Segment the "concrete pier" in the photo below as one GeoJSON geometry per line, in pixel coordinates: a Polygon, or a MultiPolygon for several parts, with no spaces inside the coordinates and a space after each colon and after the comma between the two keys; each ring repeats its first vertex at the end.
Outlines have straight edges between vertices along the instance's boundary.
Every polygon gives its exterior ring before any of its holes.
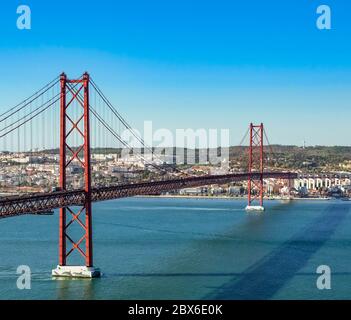
{"type": "Polygon", "coordinates": [[[246,206],[245,210],[248,211],[263,211],[266,209],[262,206],[253,206],[247,205],[249,206],[246,206]]]}
{"type": "Polygon", "coordinates": [[[93,278],[100,277],[101,273],[99,269],[94,267],[78,266],[62,266],[58,265],[56,269],[52,270],[52,276],[55,277],[61,277],[82,278],[93,278]]]}

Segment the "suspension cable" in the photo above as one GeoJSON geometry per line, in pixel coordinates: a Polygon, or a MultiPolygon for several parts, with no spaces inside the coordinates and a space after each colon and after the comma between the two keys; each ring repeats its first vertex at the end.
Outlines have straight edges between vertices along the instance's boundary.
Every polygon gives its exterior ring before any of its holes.
{"type": "MultiPolygon", "coordinates": [[[[133,148],[121,138],[108,124],[91,106],[90,108],[89,108],[92,113],[101,124],[116,138],[118,139],[118,141],[122,143],[126,148],[131,149],[133,148]]],[[[139,158],[148,164],[152,166],[156,169],[165,172],[163,173],[167,173],[168,172],[164,169],[148,161],[140,154],[136,154],[139,158]]]]}
{"type": "Polygon", "coordinates": [[[271,153],[273,157],[277,158],[277,156],[273,150],[273,149],[272,145],[271,145],[267,135],[266,132],[266,130],[264,130],[264,135],[271,153]]]}
{"type": "MultiPolygon", "coordinates": [[[[141,144],[143,148],[149,150],[153,156],[155,156],[152,147],[148,146],[142,138],[142,137],[138,136],[134,129],[133,129],[121,115],[108,99],[104,94],[99,88],[92,78],[91,80],[90,78],[92,85],[101,98],[114,114],[122,123],[133,135],[141,144]]],[[[193,175],[183,171],[176,168],[174,170],[182,174],[193,176],[193,175]]],[[[162,161],[159,157],[155,157],[157,158],[162,161]]]]}
{"type": "Polygon", "coordinates": [[[130,130],[130,131],[137,140],[145,147],[150,150],[151,150],[151,154],[154,151],[150,148],[152,147],[147,146],[145,142],[142,138],[143,137],[138,136],[134,129],[133,129],[121,115],[117,110],[107,98],[103,93],[92,79],[91,78],[91,82],[94,88],[106,104],[115,115],[123,124],[126,128],[130,130]]]}
{"type": "MultiPolygon", "coordinates": [[[[114,129],[107,123],[91,105],[89,105],[89,108],[92,113],[96,118],[112,135],[121,143],[127,148],[129,149],[133,149],[128,143],[124,141],[114,129]]],[[[139,158],[149,165],[155,168],[156,169],[161,171],[165,173],[168,173],[168,171],[148,161],[140,154],[136,154],[139,158]]],[[[78,100],[79,98],[82,103],[82,100],[81,93],[78,93],[77,98],[78,100]]],[[[71,87],[69,83],[68,85],[71,87]]]]}
{"type": "MultiPolygon", "coordinates": [[[[61,93],[57,94],[52,98],[43,103],[38,107],[36,109],[32,110],[27,114],[19,118],[12,123],[0,129],[0,133],[1,132],[16,124],[21,121],[25,119],[32,114],[36,112],[40,109],[42,108],[48,103],[52,101],[58,96],[61,95],[59,94],[61,93]]],[[[54,101],[57,102],[58,100],[54,101]]]]}
{"type": "Polygon", "coordinates": [[[26,120],[19,124],[15,127],[1,135],[0,134],[0,138],[1,138],[12,132],[17,129],[22,127],[22,126],[38,116],[39,115],[41,114],[58,101],[61,99],[59,98],[53,102],[43,109],[32,116],[26,120]]]}
{"type": "Polygon", "coordinates": [[[0,118],[3,117],[5,118],[0,119],[0,122],[3,122],[14,114],[20,111],[30,104],[35,100],[41,96],[46,92],[56,85],[59,81],[56,76],[56,78],[50,82],[45,86],[32,95],[28,98],[23,101],[10,109],[0,115],[0,118]],[[11,114],[7,115],[7,114],[11,112],[11,114]],[[24,103],[23,107],[21,105],[24,103]],[[5,117],[3,116],[8,115],[5,117]]]}

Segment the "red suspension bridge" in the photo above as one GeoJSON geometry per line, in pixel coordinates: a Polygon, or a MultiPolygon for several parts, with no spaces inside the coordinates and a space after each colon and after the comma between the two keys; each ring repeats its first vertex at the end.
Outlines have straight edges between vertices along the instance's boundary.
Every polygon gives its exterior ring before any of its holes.
{"type": "MultiPolygon", "coordinates": [[[[288,172],[264,172],[264,137],[265,133],[263,124],[249,126],[248,164],[246,172],[212,175],[192,176],[176,168],[169,168],[148,160],[145,155],[147,151],[156,157],[152,148],[146,145],[144,141],[120,114],[86,72],[81,78],[72,80],[64,74],[51,82],[24,101],[0,115],[0,146],[9,157],[20,154],[30,158],[31,162],[39,155],[44,153],[53,155],[47,162],[54,161],[57,155],[59,163],[58,181],[46,177],[45,182],[57,186],[50,191],[18,194],[0,198],[0,218],[4,218],[48,211],[59,208],[59,264],[52,274],[58,276],[84,276],[91,277],[99,275],[99,270],[94,268],[93,259],[92,220],[92,202],[142,195],[149,195],[192,187],[196,187],[215,184],[219,185],[239,181],[248,181],[248,209],[263,208],[263,179],[274,178],[290,180],[296,178],[296,174],[288,172]],[[98,172],[104,164],[92,164],[93,153],[98,151],[107,153],[112,147],[122,149],[132,149],[131,145],[122,138],[121,130],[127,130],[140,144],[142,151],[138,156],[152,174],[149,181],[126,182],[102,181],[98,172]],[[73,266],[68,264],[68,258],[77,251],[84,260],[84,266],[73,266]],[[77,239],[70,234],[73,225],[80,227],[81,234],[77,239]],[[41,137],[40,148],[35,148],[34,136],[41,137]],[[55,147],[59,145],[57,153],[55,147]],[[258,206],[253,205],[257,202],[258,206]]],[[[28,190],[32,183],[29,170],[22,170],[17,190],[28,190]],[[21,180],[26,187],[21,186],[21,180]]],[[[21,167],[19,158],[16,164],[21,167]]]]}

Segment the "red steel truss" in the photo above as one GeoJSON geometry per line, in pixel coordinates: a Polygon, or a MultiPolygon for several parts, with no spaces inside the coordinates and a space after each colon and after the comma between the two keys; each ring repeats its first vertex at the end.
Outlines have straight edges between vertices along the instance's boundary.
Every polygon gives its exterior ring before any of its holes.
{"type": "Polygon", "coordinates": [[[251,206],[254,202],[258,200],[260,206],[263,206],[263,176],[264,164],[263,157],[264,159],[263,140],[264,131],[263,122],[259,125],[253,125],[251,122],[250,127],[250,135],[249,158],[249,164],[248,171],[249,169],[248,186],[248,206],[251,206]],[[252,173],[258,173],[259,177],[258,179],[253,179],[252,173]]]}
{"type": "Polygon", "coordinates": [[[85,73],[81,79],[75,80],[68,80],[64,73],[60,77],[61,87],[60,120],[60,187],[63,191],[67,190],[67,169],[71,163],[82,166],[84,173],[84,194],[83,201],[78,209],[68,206],[60,207],[59,240],[59,262],[60,266],[65,266],[69,255],[76,250],[82,255],[85,260],[85,264],[88,268],[93,266],[92,240],[91,186],[90,146],[89,109],[89,74],[85,73]],[[69,234],[69,229],[72,224],[79,224],[83,231],[82,237],[76,242],[69,234]],[[79,136],[82,143],[80,146],[71,146],[68,139],[75,134],[79,136]],[[73,118],[69,112],[73,108],[78,108],[78,118],[73,118]],[[68,251],[67,244],[69,242],[72,246],[68,251]],[[80,96],[81,91],[84,97],[82,102],[80,96]],[[85,248],[80,247],[85,242],[85,248]],[[75,84],[73,87],[68,84],[75,84]],[[70,99],[66,99],[69,95],[70,99]],[[83,122],[83,130],[81,127],[83,122]],[[69,126],[71,130],[67,130],[69,126]]]}
{"type": "MultiPolygon", "coordinates": [[[[214,184],[223,184],[236,181],[243,181],[248,180],[249,176],[252,180],[258,180],[262,177],[260,173],[242,173],[238,174],[214,175],[174,179],[159,181],[140,183],[128,184],[124,184],[108,187],[93,188],[91,194],[91,201],[94,202],[141,195],[158,194],[162,192],[183,189],[181,188],[196,187],[214,184]]],[[[86,202],[86,193],[84,189],[69,191],[62,191],[50,193],[44,193],[21,196],[14,196],[0,199],[0,218],[3,218],[20,215],[48,211],[58,208],[63,208],[71,206],[83,206],[86,202]]],[[[263,178],[295,179],[299,176],[295,173],[283,172],[264,172],[263,178]]]]}

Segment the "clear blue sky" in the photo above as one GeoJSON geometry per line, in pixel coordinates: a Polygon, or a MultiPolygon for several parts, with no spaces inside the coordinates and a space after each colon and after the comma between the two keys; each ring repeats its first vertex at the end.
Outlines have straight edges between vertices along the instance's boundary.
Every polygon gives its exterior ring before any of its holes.
{"type": "Polygon", "coordinates": [[[131,124],[139,128],[144,120],[154,120],[154,128],[231,128],[231,144],[238,144],[249,122],[264,122],[272,143],[293,144],[301,145],[305,138],[308,145],[351,145],[350,133],[351,107],[351,6],[350,0],[303,0],[187,1],[183,0],[133,1],[82,1],[2,0],[0,7],[0,110],[8,109],[64,70],[72,78],[87,70],[131,124]],[[32,12],[32,30],[21,31],[16,28],[16,9],[19,4],[30,5],[32,12]],[[322,4],[329,4],[332,10],[332,31],[316,29],[316,8],[322,4]]]}

